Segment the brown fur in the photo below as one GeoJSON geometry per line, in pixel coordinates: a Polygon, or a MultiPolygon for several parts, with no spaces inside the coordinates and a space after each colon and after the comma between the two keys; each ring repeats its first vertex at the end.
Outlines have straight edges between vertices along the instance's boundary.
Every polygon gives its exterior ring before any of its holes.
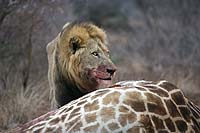
{"type": "Polygon", "coordinates": [[[112,62],[109,57],[109,51],[105,44],[106,44],[106,35],[104,31],[96,26],[92,24],[88,23],[73,23],[71,24],[66,24],[63,29],[54,40],[47,45],[47,51],[48,55],[49,67],[48,75],[51,92],[52,104],[53,108],[61,106],[87,93],[97,89],[100,87],[108,87],[109,85],[116,68],[112,62]]]}

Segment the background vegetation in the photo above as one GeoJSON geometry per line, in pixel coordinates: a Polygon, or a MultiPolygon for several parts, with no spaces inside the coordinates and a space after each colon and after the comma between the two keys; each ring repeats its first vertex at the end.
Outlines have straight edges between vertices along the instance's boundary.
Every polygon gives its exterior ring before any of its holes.
{"type": "Polygon", "coordinates": [[[165,79],[175,84],[182,89],[187,97],[200,106],[200,25],[200,1],[198,0],[142,0],[126,0],[126,2],[121,0],[98,0],[100,1],[87,0],[0,0],[0,133],[15,126],[26,122],[50,110],[49,93],[49,88],[47,78],[48,65],[46,51],[45,47],[58,33],[66,22],[70,22],[78,20],[91,21],[106,30],[108,35],[109,47],[111,51],[112,59],[118,67],[118,72],[115,81],[124,80],[139,80],[143,79],[150,80],[155,80],[165,79]]]}

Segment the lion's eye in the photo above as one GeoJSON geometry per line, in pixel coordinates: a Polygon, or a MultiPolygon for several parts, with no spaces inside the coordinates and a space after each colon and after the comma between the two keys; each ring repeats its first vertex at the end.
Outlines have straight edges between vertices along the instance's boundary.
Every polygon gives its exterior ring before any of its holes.
{"type": "Polygon", "coordinates": [[[98,56],[100,55],[96,52],[92,52],[92,55],[97,56],[98,56]]]}

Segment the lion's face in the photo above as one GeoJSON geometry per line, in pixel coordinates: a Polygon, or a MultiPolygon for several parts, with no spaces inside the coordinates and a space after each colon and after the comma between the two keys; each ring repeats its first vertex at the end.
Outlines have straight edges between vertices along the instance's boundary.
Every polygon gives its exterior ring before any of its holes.
{"type": "Polygon", "coordinates": [[[107,87],[111,85],[114,73],[115,73],[116,69],[115,65],[112,62],[109,57],[109,52],[105,44],[106,42],[105,38],[105,34],[102,30],[95,26],[90,24],[83,24],[79,25],[71,25],[64,29],[60,36],[60,41],[58,45],[58,61],[61,67],[62,73],[64,77],[72,82],[83,92],[89,92],[102,87],[107,87]]]}

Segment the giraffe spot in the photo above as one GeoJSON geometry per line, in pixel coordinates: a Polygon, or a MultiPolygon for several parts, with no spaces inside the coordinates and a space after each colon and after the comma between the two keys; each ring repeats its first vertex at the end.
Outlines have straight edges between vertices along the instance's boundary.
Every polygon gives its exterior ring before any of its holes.
{"type": "Polygon", "coordinates": [[[60,117],[62,122],[64,122],[68,114],[63,114],[65,115],[61,115],[61,117],[60,117]]]}
{"type": "Polygon", "coordinates": [[[104,105],[110,104],[109,103],[113,105],[117,105],[119,103],[119,99],[120,93],[118,92],[115,92],[111,93],[105,96],[107,97],[104,97],[103,102],[104,105]]]}
{"type": "MultiPolygon", "coordinates": [[[[71,130],[71,132],[78,132],[78,131],[81,129],[79,128],[83,126],[81,121],[80,121],[75,124],[75,125],[71,130]]],[[[75,123],[75,122],[74,121],[74,123],[75,123]]]]}
{"type": "MultiPolygon", "coordinates": [[[[34,133],[41,133],[44,128],[42,127],[38,127],[40,128],[36,128],[36,130],[34,130],[34,133]]],[[[31,131],[30,130],[30,132],[31,132],[31,131]]]]}
{"type": "Polygon", "coordinates": [[[195,118],[199,118],[200,116],[200,107],[199,107],[190,101],[188,101],[188,106],[192,113],[195,117],[195,118]]]}
{"type": "Polygon", "coordinates": [[[185,132],[187,129],[187,125],[184,121],[180,120],[176,120],[178,121],[175,121],[177,127],[180,132],[185,132]]]}
{"type": "Polygon", "coordinates": [[[97,118],[96,117],[96,113],[91,113],[93,114],[87,114],[85,115],[85,119],[87,123],[95,122],[97,118]]]}
{"type": "Polygon", "coordinates": [[[177,107],[171,100],[165,100],[165,101],[168,111],[169,112],[171,117],[180,117],[180,113],[178,112],[177,107]]]}
{"type": "Polygon", "coordinates": [[[47,127],[45,131],[46,132],[53,132],[54,128],[52,127],[47,127]]]}
{"type": "Polygon", "coordinates": [[[82,105],[88,101],[86,100],[82,100],[78,102],[77,105],[78,106],[82,105]]]}
{"type": "Polygon", "coordinates": [[[138,82],[137,85],[143,86],[151,84],[156,84],[152,81],[146,81],[144,82],[138,82]]]}
{"type": "Polygon", "coordinates": [[[71,113],[79,113],[80,111],[80,107],[76,106],[78,107],[75,107],[71,113]]]}
{"type": "Polygon", "coordinates": [[[60,120],[59,117],[57,117],[55,118],[51,120],[50,120],[48,124],[50,125],[54,125],[58,123],[59,123],[60,120]]]}
{"type": "Polygon", "coordinates": [[[136,126],[135,126],[131,127],[131,128],[127,130],[127,133],[140,133],[140,127],[136,126]]]}
{"type": "Polygon", "coordinates": [[[200,129],[200,125],[198,121],[197,122],[197,118],[196,120],[192,115],[191,119],[192,117],[192,121],[196,128],[197,127],[199,131],[200,129]]]}
{"type": "Polygon", "coordinates": [[[90,103],[88,101],[88,103],[84,105],[84,110],[87,112],[93,111],[98,109],[99,108],[98,101],[99,100],[95,100],[90,103]]]}
{"type": "Polygon", "coordinates": [[[152,116],[152,119],[155,126],[156,130],[160,130],[165,129],[164,125],[162,120],[155,116],[152,116]]]}
{"type": "Polygon", "coordinates": [[[101,94],[101,95],[106,93],[111,90],[105,89],[98,89],[100,90],[96,91],[95,95],[97,95],[101,94]]]}
{"type": "Polygon", "coordinates": [[[92,100],[96,99],[97,98],[102,96],[102,94],[98,94],[97,96],[96,94],[92,96],[91,99],[92,100]]]}
{"type": "Polygon", "coordinates": [[[65,108],[63,109],[60,111],[59,110],[59,114],[61,114],[65,112],[67,110],[65,108]]]}
{"type": "Polygon", "coordinates": [[[115,119],[115,109],[111,107],[105,107],[100,110],[100,115],[101,117],[103,122],[107,122],[108,120],[115,119]]]}
{"type": "Polygon", "coordinates": [[[110,123],[107,125],[110,130],[112,131],[120,128],[118,124],[114,122],[110,123]]]}
{"type": "Polygon", "coordinates": [[[135,88],[141,91],[148,91],[142,87],[138,86],[135,87],[135,88]]]}
{"type": "Polygon", "coordinates": [[[97,130],[99,126],[98,122],[97,124],[90,126],[84,127],[83,130],[85,132],[93,132],[97,131],[97,130]]]}
{"type": "Polygon", "coordinates": [[[71,106],[65,109],[63,109],[63,112],[67,112],[73,109],[73,106],[71,106]]]}
{"type": "Polygon", "coordinates": [[[38,123],[34,125],[30,128],[28,129],[33,130],[35,128],[43,127],[45,124],[45,122],[41,122],[43,123],[38,123]]]}
{"type": "Polygon", "coordinates": [[[65,123],[65,127],[68,129],[72,127],[73,126],[77,126],[73,124],[80,124],[81,119],[80,116],[77,116],[73,118],[74,119],[65,123]]]}
{"type": "Polygon", "coordinates": [[[147,105],[148,111],[159,115],[166,115],[166,111],[164,107],[161,105],[154,103],[147,103],[147,105]]]}
{"type": "Polygon", "coordinates": [[[177,91],[179,92],[172,93],[171,96],[174,101],[177,105],[185,105],[185,101],[184,97],[181,92],[182,91],[177,91]]]}
{"type": "Polygon", "coordinates": [[[188,108],[186,107],[179,107],[179,109],[184,119],[188,122],[190,122],[190,112],[188,108]]]}
{"type": "Polygon", "coordinates": [[[125,113],[129,112],[129,109],[127,107],[123,106],[119,106],[119,112],[125,113]]]}
{"type": "Polygon", "coordinates": [[[175,126],[173,121],[169,118],[165,119],[164,122],[165,122],[167,127],[171,132],[175,132],[175,126]]]}
{"type": "Polygon", "coordinates": [[[154,132],[154,129],[151,121],[149,115],[141,115],[140,118],[140,124],[141,122],[147,132],[154,132]]]}
{"type": "Polygon", "coordinates": [[[91,96],[89,95],[85,95],[81,97],[80,96],[79,101],[85,100],[89,97],[91,96]]]}
{"type": "Polygon", "coordinates": [[[143,86],[149,89],[148,90],[159,95],[161,97],[169,97],[168,93],[165,91],[155,86],[149,85],[145,85],[147,86],[143,86]]]}
{"type": "Polygon", "coordinates": [[[161,100],[161,98],[153,94],[149,93],[145,93],[145,94],[147,98],[148,103],[147,104],[148,111],[156,114],[162,115],[166,115],[166,111],[161,100]]]}
{"type": "Polygon", "coordinates": [[[112,85],[109,87],[107,88],[112,88],[123,87],[120,85],[115,84],[113,85],[112,85]]]}
{"type": "MultiPolygon", "coordinates": [[[[56,131],[53,131],[57,133],[62,133],[62,128],[60,126],[59,129],[58,127],[56,131]]],[[[52,132],[52,131],[51,130],[51,132],[52,132]]]]}
{"type": "MultiPolygon", "coordinates": [[[[109,132],[104,126],[100,131],[100,133],[109,133],[109,132]]],[[[120,131],[119,133],[121,133],[120,131]]]]}
{"type": "MultiPolygon", "coordinates": [[[[193,116],[195,117],[193,118],[199,119],[200,117],[200,113],[198,112],[196,112],[198,111],[193,108],[190,108],[193,116]]],[[[200,122],[199,125],[200,127],[200,122]]]]}
{"type": "Polygon", "coordinates": [[[163,129],[164,130],[159,130],[158,133],[169,133],[167,130],[163,129]]]}
{"type": "Polygon", "coordinates": [[[142,94],[138,92],[127,92],[126,95],[125,100],[124,98],[123,103],[129,106],[135,110],[136,111],[141,112],[146,111],[144,103],[144,99],[143,101],[144,98],[140,95],[142,94]]]}
{"type": "Polygon", "coordinates": [[[192,125],[192,127],[195,132],[196,133],[200,132],[200,130],[196,125],[192,125]]]}
{"type": "Polygon", "coordinates": [[[178,89],[176,86],[168,82],[163,82],[163,83],[159,85],[161,87],[169,92],[170,91],[175,90],[173,89],[178,89]]]}
{"type": "Polygon", "coordinates": [[[137,119],[135,114],[134,113],[129,111],[129,112],[121,114],[120,114],[118,119],[120,124],[123,126],[126,126],[127,123],[132,123],[136,121],[136,119],[137,119]]]}
{"type": "Polygon", "coordinates": [[[75,117],[76,116],[80,115],[80,107],[78,107],[73,110],[72,111],[70,114],[69,119],[68,117],[69,120],[75,117]]]}
{"type": "Polygon", "coordinates": [[[119,119],[120,117],[121,123],[123,123],[128,119],[129,119],[129,115],[131,119],[129,120],[132,121],[132,122],[135,121],[136,117],[136,114],[135,113],[130,111],[127,107],[123,106],[119,106],[119,112],[121,113],[119,119]]]}
{"type": "Polygon", "coordinates": [[[94,93],[96,94],[92,96],[91,99],[92,100],[96,99],[96,98],[100,97],[108,91],[109,90],[100,90],[102,91],[98,91],[97,93],[94,93]]]}

